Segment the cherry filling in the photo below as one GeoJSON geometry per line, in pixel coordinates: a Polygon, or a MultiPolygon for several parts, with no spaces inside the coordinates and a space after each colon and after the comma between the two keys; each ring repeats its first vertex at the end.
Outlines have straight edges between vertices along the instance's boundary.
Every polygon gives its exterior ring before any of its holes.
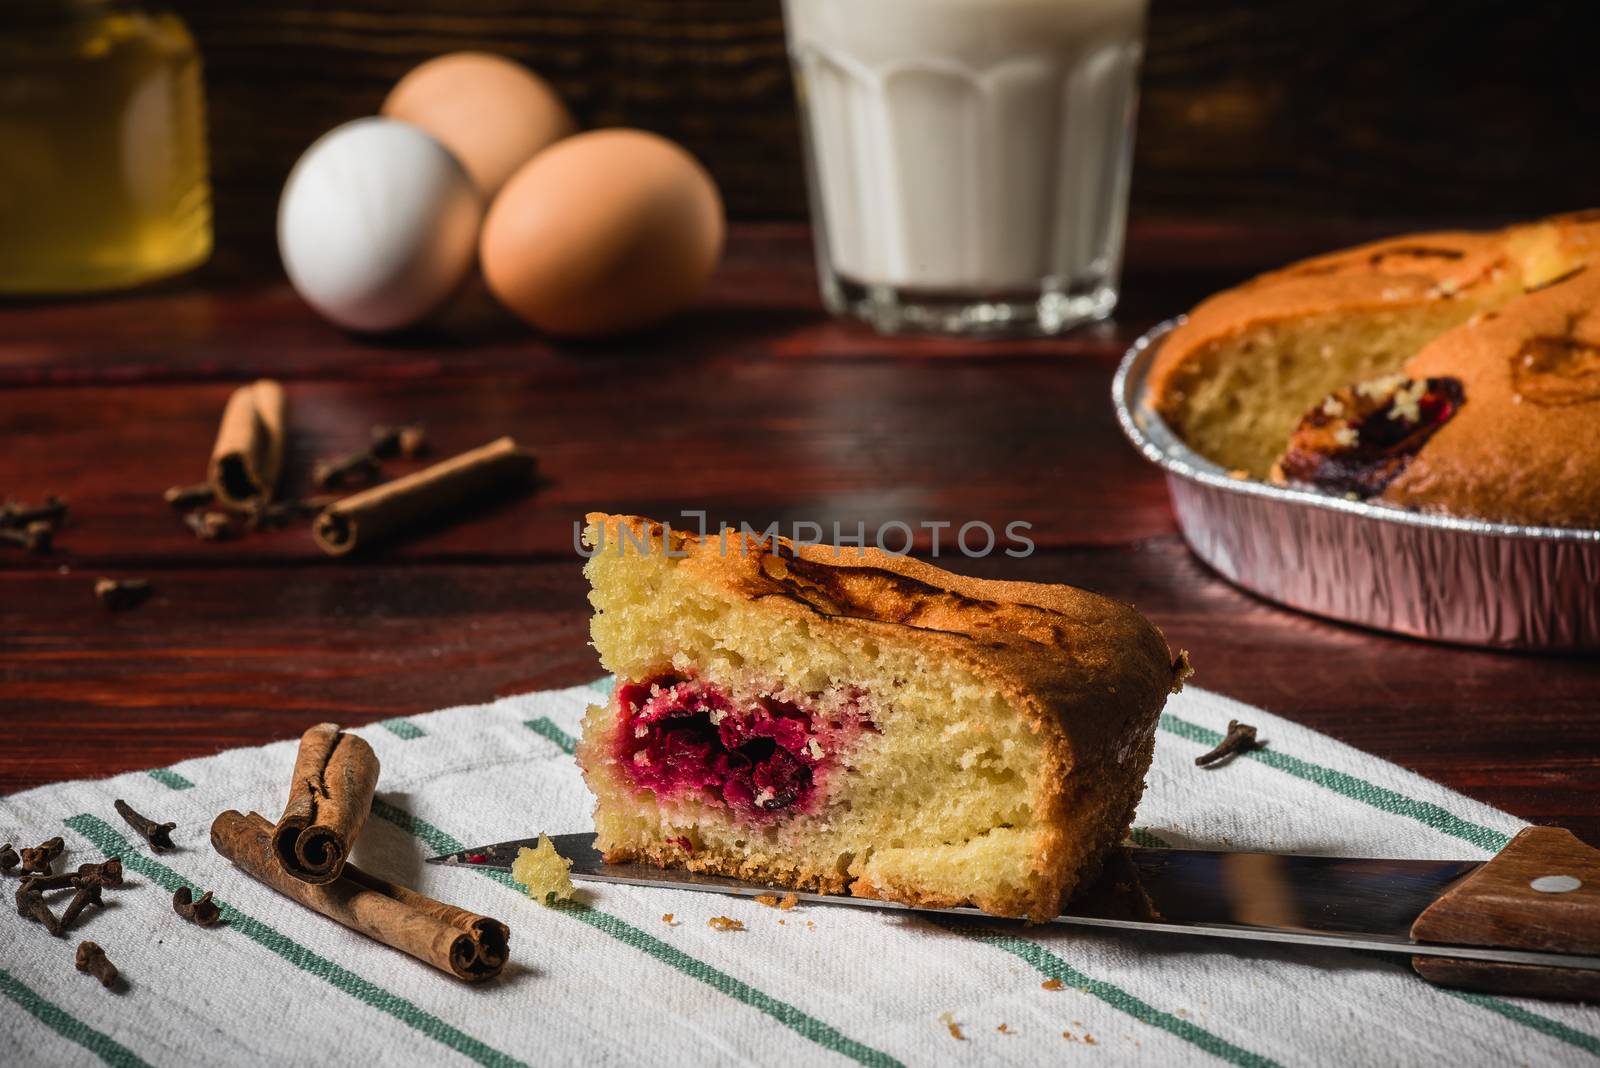
{"type": "Polygon", "coordinates": [[[807,811],[831,754],[853,734],[870,727],[857,698],[850,698],[838,711],[825,715],[818,710],[769,697],[737,702],[727,692],[704,681],[670,676],[647,682],[619,684],[618,699],[622,712],[616,743],[617,761],[636,789],[653,791],[663,799],[694,795],[745,816],[768,817],[791,811],[807,811]]]}
{"type": "Polygon", "coordinates": [[[1466,400],[1460,381],[1447,377],[1412,380],[1396,375],[1336,391],[1303,417],[1278,465],[1284,479],[1363,499],[1377,495],[1402,473],[1429,438],[1457,412],[1466,400]]]}

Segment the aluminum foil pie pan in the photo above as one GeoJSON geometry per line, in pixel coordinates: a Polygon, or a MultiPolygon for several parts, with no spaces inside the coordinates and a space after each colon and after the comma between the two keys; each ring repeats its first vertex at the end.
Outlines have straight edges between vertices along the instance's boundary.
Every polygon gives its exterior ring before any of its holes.
{"type": "Polygon", "coordinates": [[[1487,647],[1572,653],[1600,651],[1600,530],[1533,527],[1436,515],[1238,478],[1185,446],[1146,402],[1146,377],[1163,340],[1182,318],[1160,324],[1133,343],[1113,379],[1113,398],[1123,431],[1146,457],[1165,471],[1178,525],[1195,555],[1237,586],[1280,604],[1328,618],[1425,639],[1487,647]]]}

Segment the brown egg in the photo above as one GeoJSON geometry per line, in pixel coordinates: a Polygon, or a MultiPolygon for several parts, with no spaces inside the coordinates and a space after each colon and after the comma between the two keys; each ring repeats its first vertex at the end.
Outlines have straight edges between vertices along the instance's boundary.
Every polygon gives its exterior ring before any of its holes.
{"type": "Polygon", "coordinates": [[[516,315],[547,332],[576,336],[594,336],[631,330],[669,315],[692,302],[717,264],[725,233],[723,206],[715,184],[703,167],[684,149],[657,135],[638,130],[610,129],[578,134],[544,151],[514,175],[491,206],[480,239],[480,263],[490,290],[516,315]]]}
{"type": "Polygon", "coordinates": [[[462,52],[435,57],[410,71],[395,85],[382,105],[381,114],[419,126],[451,150],[484,194],[491,197],[518,168],[550,144],[576,131],[576,123],[551,86],[518,62],[488,53],[462,52]]]}

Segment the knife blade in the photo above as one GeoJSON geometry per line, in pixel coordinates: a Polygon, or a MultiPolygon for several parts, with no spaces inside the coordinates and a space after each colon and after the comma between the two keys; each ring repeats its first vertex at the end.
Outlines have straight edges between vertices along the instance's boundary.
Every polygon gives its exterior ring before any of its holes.
{"type": "MultiPolygon", "coordinates": [[[[1298,944],[1373,952],[1600,971],[1600,956],[1417,941],[1409,933],[1418,916],[1452,886],[1483,866],[1483,862],[1380,859],[1129,847],[1112,854],[1101,877],[1050,923],[1159,932],[1214,938],[1298,944]]],[[[975,908],[925,909],[877,899],[796,891],[733,878],[639,864],[607,864],[595,847],[592,833],[550,835],[557,852],[570,861],[574,880],[746,896],[794,894],[802,902],[921,912],[1007,922],[975,908]]],[[[426,863],[507,872],[520,849],[538,845],[537,836],[430,857],[426,863]]]]}

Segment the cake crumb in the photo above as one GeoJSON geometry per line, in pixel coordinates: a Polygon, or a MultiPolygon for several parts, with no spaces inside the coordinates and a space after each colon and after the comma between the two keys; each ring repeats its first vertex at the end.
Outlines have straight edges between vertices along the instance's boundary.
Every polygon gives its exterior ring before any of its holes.
{"type": "Polygon", "coordinates": [[[1407,378],[1404,374],[1395,373],[1359,383],[1354,387],[1357,394],[1370,399],[1381,401],[1394,392],[1407,384],[1407,378]]]}
{"type": "Polygon", "coordinates": [[[674,917],[673,913],[668,912],[663,914],[662,918],[662,922],[670,926],[675,926],[674,917]]]}
{"type": "Polygon", "coordinates": [[[571,900],[575,895],[575,888],[570,877],[571,861],[559,854],[548,836],[541,834],[537,847],[519,849],[511,870],[512,879],[522,885],[530,897],[548,906],[560,901],[571,900]]]}
{"type": "Polygon", "coordinates": [[[1057,991],[1064,989],[1064,982],[1058,978],[1052,978],[1042,982],[1041,987],[1046,990],[1057,991]]]}
{"type": "Polygon", "coordinates": [[[998,1025],[997,1030],[999,1033],[1006,1034],[1016,1034],[1010,1030],[1007,1023],[1002,1022],[998,1025]]]}
{"type": "Polygon", "coordinates": [[[714,916],[707,921],[708,925],[714,929],[725,932],[746,930],[743,922],[726,916],[714,916]]]}
{"type": "Polygon", "coordinates": [[[777,907],[781,910],[787,911],[797,907],[798,899],[795,893],[789,892],[778,902],[777,907]]]}
{"type": "Polygon", "coordinates": [[[756,896],[753,900],[757,903],[770,908],[778,908],[778,897],[774,894],[769,893],[756,896]]]}
{"type": "Polygon", "coordinates": [[[805,923],[808,929],[813,929],[815,926],[814,922],[809,920],[805,923]]]}
{"type": "Polygon", "coordinates": [[[940,1021],[945,1024],[952,1038],[958,1040],[964,1041],[965,1037],[959,1025],[955,1020],[952,1013],[946,1012],[941,1014],[940,1021]]]}
{"type": "Polygon", "coordinates": [[[780,919],[777,921],[779,925],[786,925],[786,921],[782,919],[780,919]]]}
{"type": "Polygon", "coordinates": [[[1088,1045],[1096,1045],[1098,1044],[1095,1038],[1089,1033],[1085,1032],[1082,1041],[1088,1045]]]}
{"type": "Polygon", "coordinates": [[[1418,423],[1421,419],[1420,401],[1427,391],[1427,379],[1418,379],[1412,381],[1409,385],[1397,391],[1393,396],[1388,419],[1399,420],[1408,423],[1418,423]]]}

